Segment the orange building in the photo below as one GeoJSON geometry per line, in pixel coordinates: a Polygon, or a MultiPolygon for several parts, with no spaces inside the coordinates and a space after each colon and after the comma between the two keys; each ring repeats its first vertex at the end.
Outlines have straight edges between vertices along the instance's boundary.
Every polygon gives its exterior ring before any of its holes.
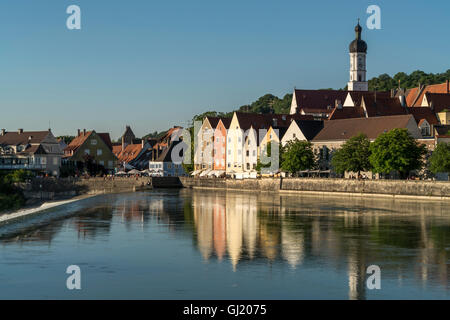
{"type": "Polygon", "coordinates": [[[214,134],[214,170],[226,170],[226,147],[227,131],[229,127],[231,122],[231,118],[221,118],[218,123],[215,129],[214,134]]]}

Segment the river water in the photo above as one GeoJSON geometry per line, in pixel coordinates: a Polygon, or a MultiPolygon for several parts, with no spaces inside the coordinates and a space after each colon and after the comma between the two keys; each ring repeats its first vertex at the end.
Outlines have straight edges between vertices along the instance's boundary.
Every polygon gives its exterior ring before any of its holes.
{"type": "Polygon", "coordinates": [[[0,228],[0,299],[6,299],[224,299],[450,299],[450,211],[448,203],[302,196],[295,194],[262,194],[249,192],[184,190],[161,190],[138,193],[99,196],[49,210],[45,214],[27,222],[0,228]],[[68,290],[66,268],[71,265],[78,265],[81,271],[81,290],[68,290]],[[369,289],[367,268],[373,265],[380,267],[381,289],[369,289]],[[49,222],[48,217],[57,218],[49,222]]]}

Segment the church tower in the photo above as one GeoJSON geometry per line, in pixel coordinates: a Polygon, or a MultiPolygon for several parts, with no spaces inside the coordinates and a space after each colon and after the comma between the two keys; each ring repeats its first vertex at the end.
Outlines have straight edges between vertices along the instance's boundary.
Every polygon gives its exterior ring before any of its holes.
{"type": "Polygon", "coordinates": [[[361,39],[362,28],[360,25],[358,19],[358,24],[355,28],[356,38],[351,43],[349,47],[350,53],[350,81],[348,84],[348,91],[368,91],[368,83],[366,77],[366,64],[367,46],[366,42],[361,39]]]}

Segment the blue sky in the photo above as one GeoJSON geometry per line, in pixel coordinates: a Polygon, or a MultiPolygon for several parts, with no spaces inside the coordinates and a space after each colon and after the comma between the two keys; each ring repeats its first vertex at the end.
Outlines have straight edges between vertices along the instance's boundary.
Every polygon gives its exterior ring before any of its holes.
{"type": "Polygon", "coordinates": [[[348,45],[354,37],[353,29],[359,16],[365,28],[366,8],[371,4],[380,5],[382,15],[382,30],[363,30],[363,37],[368,43],[368,78],[384,73],[409,72],[420,69],[426,72],[442,72],[449,69],[449,31],[450,1],[379,1],[345,0],[308,1],[258,0],[223,1],[81,0],[3,0],[0,4],[0,127],[15,130],[20,127],[29,130],[47,129],[49,121],[54,134],[75,134],[77,127],[110,132],[114,140],[122,133],[126,124],[130,124],[138,136],[175,125],[186,125],[193,115],[209,110],[229,111],[253,101],[268,92],[280,96],[292,92],[294,87],[307,89],[344,87],[348,79],[348,45]],[[74,32],[66,28],[66,8],[73,4],[80,5],[82,13],[82,29],[74,32]]]}

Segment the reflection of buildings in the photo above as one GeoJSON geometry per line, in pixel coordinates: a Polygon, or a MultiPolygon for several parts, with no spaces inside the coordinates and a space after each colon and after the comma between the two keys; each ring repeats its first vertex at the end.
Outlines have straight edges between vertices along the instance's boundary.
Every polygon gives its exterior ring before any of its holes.
{"type": "Polygon", "coordinates": [[[450,217],[442,218],[442,227],[437,226],[430,217],[446,209],[419,205],[422,217],[428,224],[420,220],[417,215],[417,204],[370,200],[322,199],[319,205],[314,198],[246,193],[231,191],[222,193],[192,190],[192,203],[198,248],[205,260],[215,255],[220,262],[226,253],[234,271],[241,262],[243,266],[254,260],[273,262],[285,261],[291,268],[295,269],[302,265],[319,263],[332,268],[347,276],[350,299],[365,299],[370,292],[366,288],[366,268],[375,261],[386,261],[386,265],[381,265],[382,275],[394,273],[404,279],[410,276],[417,269],[416,278],[424,282],[439,281],[444,287],[448,287],[449,265],[445,248],[449,247],[450,217]],[[409,249],[414,248],[418,250],[416,256],[395,256],[386,248],[409,249]]]}

